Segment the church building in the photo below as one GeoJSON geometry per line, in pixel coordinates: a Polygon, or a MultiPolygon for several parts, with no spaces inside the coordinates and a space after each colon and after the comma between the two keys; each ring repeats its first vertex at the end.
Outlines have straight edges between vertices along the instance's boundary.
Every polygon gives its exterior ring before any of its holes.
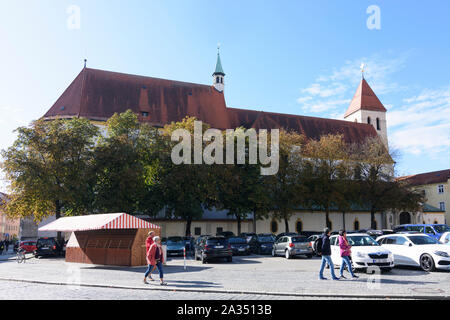
{"type": "MultiPolygon", "coordinates": [[[[139,120],[156,127],[161,127],[172,122],[180,121],[187,116],[194,117],[218,129],[233,129],[239,127],[259,129],[273,129],[282,128],[296,131],[311,139],[319,139],[322,135],[333,134],[342,134],[346,143],[359,143],[370,137],[379,137],[388,148],[386,109],[363,77],[342,120],[241,109],[227,106],[225,98],[225,73],[222,66],[220,54],[218,51],[216,67],[212,75],[212,85],[191,83],[94,69],[85,66],[54,104],[44,115],[44,119],[83,117],[89,119],[100,126],[115,113],[120,113],[130,109],[138,115],[139,120]]],[[[225,212],[206,212],[202,220],[192,222],[192,235],[214,234],[220,230],[237,232],[237,222],[225,212]]],[[[321,231],[326,223],[324,214],[311,208],[306,208],[294,214],[289,222],[290,231],[321,231]]],[[[362,208],[356,208],[353,212],[345,213],[345,227],[342,213],[335,211],[329,213],[334,231],[344,227],[349,230],[370,228],[370,212],[362,208]]],[[[185,226],[183,222],[160,218],[151,220],[162,227],[162,236],[184,235],[185,226]]],[[[277,233],[284,232],[284,223],[269,219],[256,222],[256,233],[277,233]]],[[[377,228],[391,228],[385,215],[376,213],[377,228]]],[[[252,215],[242,222],[242,232],[253,232],[252,215]]]]}

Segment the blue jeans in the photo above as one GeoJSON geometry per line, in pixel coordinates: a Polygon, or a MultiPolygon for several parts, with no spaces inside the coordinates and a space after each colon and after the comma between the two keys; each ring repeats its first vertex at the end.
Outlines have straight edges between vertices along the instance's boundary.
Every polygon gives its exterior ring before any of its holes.
{"type": "Polygon", "coordinates": [[[327,255],[322,255],[322,260],[319,273],[319,278],[323,278],[323,272],[326,264],[327,262],[330,267],[331,274],[333,279],[336,278],[337,278],[334,272],[334,265],[331,259],[331,256],[327,255]]]}
{"type": "Polygon", "coordinates": [[[340,276],[342,276],[346,264],[348,270],[352,277],[354,276],[352,269],[351,263],[349,257],[350,256],[342,256],[342,261],[340,269],[340,276]]]}
{"type": "MultiPolygon", "coordinates": [[[[163,271],[162,264],[160,261],[156,263],[156,267],[158,268],[159,274],[160,279],[163,279],[163,271]]],[[[146,278],[151,272],[154,266],[152,265],[148,265],[148,267],[145,273],[144,277],[146,278]]]]}

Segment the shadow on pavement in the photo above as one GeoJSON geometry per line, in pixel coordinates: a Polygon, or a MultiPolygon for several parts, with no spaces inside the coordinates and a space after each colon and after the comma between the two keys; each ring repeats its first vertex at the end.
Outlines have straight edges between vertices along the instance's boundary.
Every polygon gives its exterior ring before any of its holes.
{"type": "MultiPolygon", "coordinates": [[[[167,279],[165,276],[165,281],[169,284],[167,285],[171,287],[188,288],[194,288],[192,287],[199,288],[208,288],[206,287],[213,288],[217,288],[222,287],[222,286],[213,282],[201,281],[185,281],[173,280],[167,279]]],[[[155,283],[159,286],[159,283],[156,282],[157,281],[159,280],[155,279],[155,283]]]]}
{"type": "MultiPolygon", "coordinates": [[[[147,266],[138,267],[114,266],[101,266],[97,265],[95,266],[86,266],[80,267],[80,269],[95,270],[102,270],[121,271],[125,271],[139,273],[143,273],[147,270],[147,266]]],[[[183,266],[178,266],[164,265],[163,268],[164,274],[178,273],[187,272],[197,272],[205,270],[212,267],[194,266],[187,266],[185,271],[183,266]]]]}

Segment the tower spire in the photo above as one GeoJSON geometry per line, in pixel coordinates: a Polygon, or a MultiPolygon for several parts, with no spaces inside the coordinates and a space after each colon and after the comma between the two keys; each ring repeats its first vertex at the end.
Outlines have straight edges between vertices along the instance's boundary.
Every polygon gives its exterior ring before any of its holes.
{"type": "Polygon", "coordinates": [[[213,79],[213,85],[219,92],[223,92],[224,90],[224,80],[225,74],[222,67],[220,55],[220,42],[217,47],[217,58],[215,70],[213,74],[212,73],[213,79]]]}

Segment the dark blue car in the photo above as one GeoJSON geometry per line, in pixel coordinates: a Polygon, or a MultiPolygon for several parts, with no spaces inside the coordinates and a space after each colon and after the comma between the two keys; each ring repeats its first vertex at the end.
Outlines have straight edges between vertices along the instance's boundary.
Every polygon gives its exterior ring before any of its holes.
{"type": "Polygon", "coordinates": [[[437,240],[439,240],[442,234],[448,231],[450,231],[450,227],[444,224],[406,224],[397,226],[393,229],[395,233],[401,232],[418,232],[426,234],[431,237],[437,240]]]}

